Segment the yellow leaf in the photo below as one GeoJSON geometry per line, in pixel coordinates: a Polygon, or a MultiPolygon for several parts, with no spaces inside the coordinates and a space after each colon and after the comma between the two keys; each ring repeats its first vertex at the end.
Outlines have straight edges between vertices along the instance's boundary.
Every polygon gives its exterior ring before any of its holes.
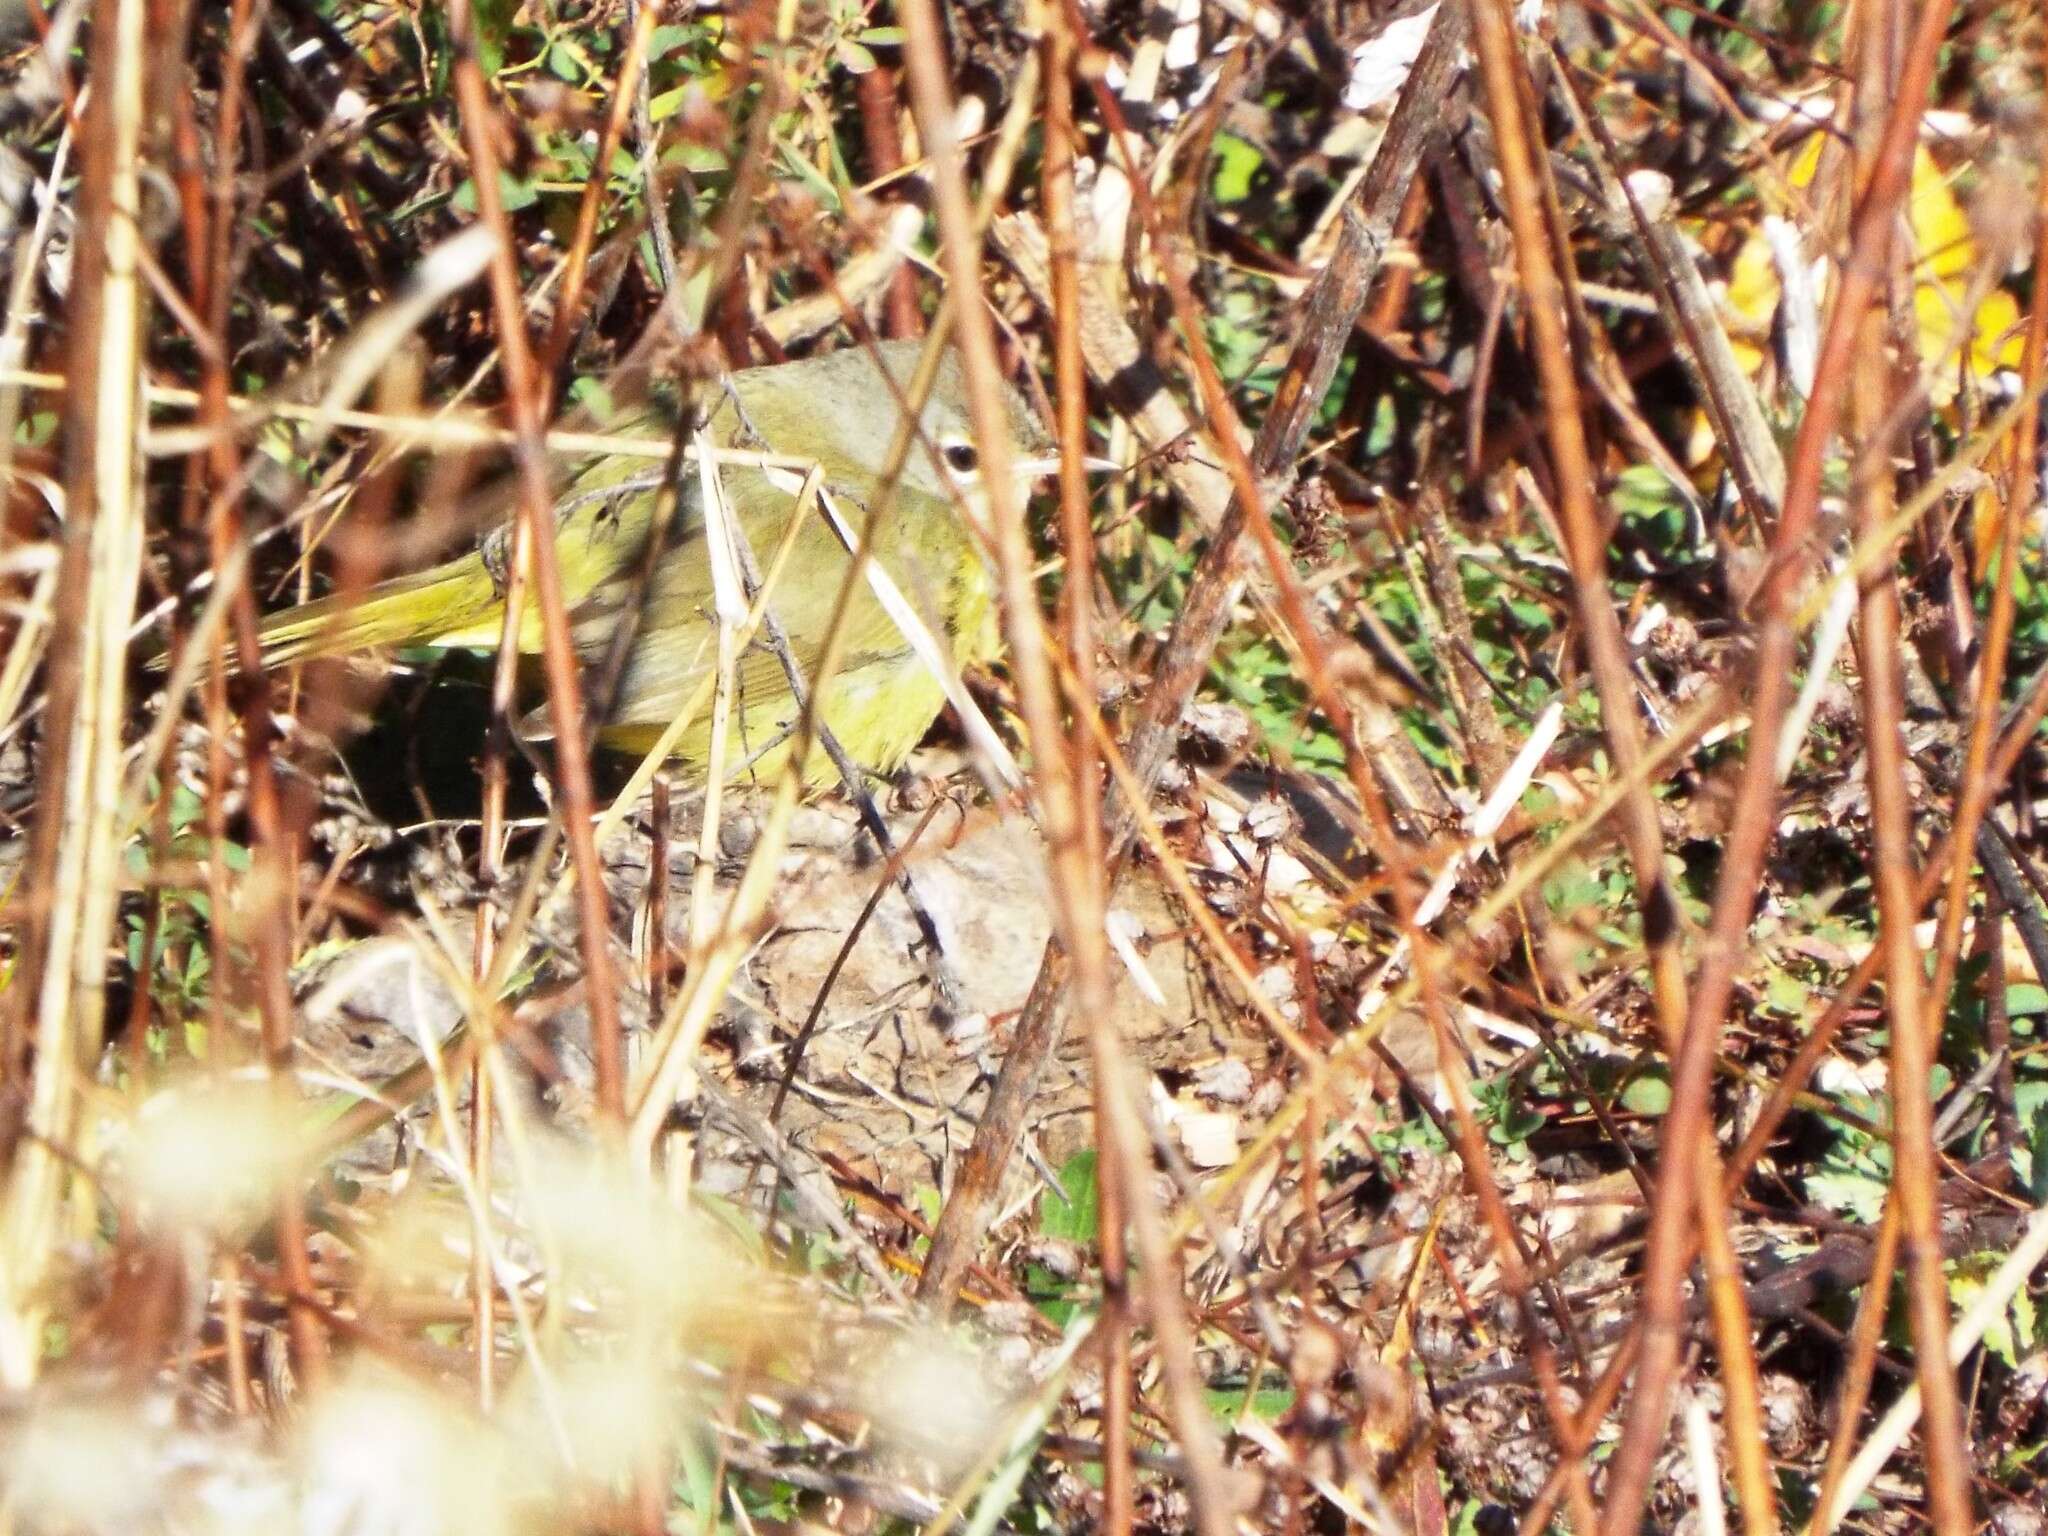
{"type": "MultiPolygon", "coordinates": [[[[1907,212],[1913,244],[1914,302],[1920,360],[1935,371],[1928,384],[1935,403],[1944,405],[1955,393],[1958,368],[1955,353],[1968,343],[1968,371],[1978,377],[2019,364],[2022,341],[2017,303],[2003,288],[1990,288],[1972,314],[1963,313],[1980,258],[1967,216],[1933,154],[1923,145],[1916,148],[1907,212]]],[[[1766,335],[1779,300],[1780,284],[1767,242],[1760,233],[1749,236],[1734,258],[1723,302],[1724,316],[1738,360],[1754,375],[1764,360],[1761,338],[1766,335]]],[[[1794,159],[1788,181],[1797,188],[1811,186],[1819,165],[1823,136],[1815,133],[1794,159]]]]}

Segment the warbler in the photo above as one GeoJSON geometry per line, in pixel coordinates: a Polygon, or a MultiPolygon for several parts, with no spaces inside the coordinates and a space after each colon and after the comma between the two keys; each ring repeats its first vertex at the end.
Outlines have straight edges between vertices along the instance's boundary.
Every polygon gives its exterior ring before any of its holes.
{"type": "MultiPolygon", "coordinates": [[[[638,620],[598,740],[622,751],[647,752],[718,666],[712,576],[701,491],[692,473],[647,580],[638,580],[657,509],[656,465],[614,457],[583,464],[570,474],[559,506],[555,547],[574,645],[588,677],[602,668],[617,628],[637,601],[638,620]]],[[[985,521],[990,507],[957,354],[947,353],[919,419],[919,430],[873,541],[872,556],[960,667],[992,659],[999,651],[992,569],[959,508],[985,521]]],[[[877,494],[922,343],[905,340],[735,373],[715,395],[706,428],[714,445],[814,462],[852,538],[877,494]]],[[[259,626],[265,666],[393,648],[495,650],[504,620],[503,563],[485,548],[424,571],[282,611],[259,626]]],[[[942,684],[864,579],[853,589],[837,671],[822,690],[820,717],[851,757],[871,772],[892,772],[924,737],[945,700],[942,684]]],[[[792,518],[801,519],[768,599],[808,685],[815,675],[851,555],[839,532],[815,509],[799,509],[794,471],[721,465],[722,500],[767,572],[792,518]]],[[[758,640],[737,660],[725,773],[769,777],[783,766],[801,712],[779,659],[758,640]]],[[[1057,466],[1053,442],[1019,393],[1006,387],[1002,402],[1012,443],[1016,497],[1057,466]]],[[[695,777],[708,769],[711,709],[702,705],[672,752],[695,777]]],[[[611,425],[618,432],[672,432],[674,408],[652,404],[611,425]]],[[[519,649],[533,655],[542,647],[541,615],[530,600],[521,618],[519,649]]],[[[802,767],[809,780],[829,778],[831,764],[816,750],[802,767]]]]}

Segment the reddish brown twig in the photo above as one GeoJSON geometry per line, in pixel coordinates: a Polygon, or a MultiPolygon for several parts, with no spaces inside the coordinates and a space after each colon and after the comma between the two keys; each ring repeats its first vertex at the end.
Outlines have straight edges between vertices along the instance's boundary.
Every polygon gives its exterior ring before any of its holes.
{"type": "MultiPolygon", "coordinates": [[[[513,237],[500,194],[491,124],[492,110],[475,47],[468,0],[457,0],[450,17],[459,44],[455,80],[480,216],[499,236],[489,271],[507,387],[507,404],[517,438],[514,454],[525,556],[541,615],[543,665],[555,741],[562,816],[577,887],[581,949],[587,984],[598,1112],[602,1120],[617,1126],[624,1116],[623,1041],[610,960],[608,907],[592,832],[594,813],[579,678],[554,545],[554,522],[543,443],[545,392],[526,334],[513,237]]],[[[511,570],[519,570],[521,537],[515,536],[511,570]]]]}
{"type": "Polygon", "coordinates": [[[1809,544],[1818,513],[1826,450],[1840,418],[1843,394],[1863,316],[1884,281],[1893,222],[1907,184],[1919,117],[1945,30],[1950,0],[1932,0],[1923,10],[1867,185],[1860,194],[1810,398],[1789,460],[1787,492],[1765,577],[1757,594],[1758,634],[1749,738],[1701,964],[1693,985],[1684,1040],[1673,1071],[1672,1099],[1660,1140],[1660,1199],[1653,1211],[1643,1285],[1643,1341],[1634,1394],[1614,1462],[1602,1536],[1627,1536],[1639,1521],[1655,1456],[1663,1440],[1681,1340],[1681,1292],[1694,1212],[1688,1164],[1708,1127],[1713,1066],[1764,860],[1776,826],[1778,740],[1790,698],[1795,639],[1790,612],[1812,555],[1809,544]]]}
{"type": "MultiPolygon", "coordinates": [[[[1541,380],[1545,427],[1558,483],[1558,507],[1581,625],[1616,769],[1632,786],[1623,808],[1623,829],[1633,870],[1659,1023],[1667,1050],[1678,1050],[1687,1008],[1678,904],[1665,875],[1663,840],[1655,799],[1638,771],[1645,748],[1634,684],[1605,571],[1605,529],[1593,501],[1594,471],[1579,413],[1577,384],[1568,349],[1564,292],[1550,258],[1543,192],[1522,101],[1525,71],[1515,53],[1506,7],[1498,0],[1475,0],[1474,31],[1519,265],[1531,344],[1541,380]]],[[[1769,1536],[1776,1530],[1775,1497],[1765,1466],[1750,1331],[1721,1206],[1719,1161],[1710,1136],[1703,1133],[1683,1164],[1701,1206],[1699,1221],[1706,1245],[1741,1504],[1750,1536],[1769,1536]]]]}
{"type": "MultiPolygon", "coordinates": [[[[855,78],[855,91],[870,180],[896,175],[904,166],[896,71],[880,64],[855,78]]],[[[882,329],[885,336],[892,338],[916,337],[922,333],[922,318],[918,310],[915,277],[906,265],[892,275],[885,290],[882,329]]]]}
{"type": "MultiPolygon", "coordinates": [[[[1100,760],[1088,717],[1095,706],[1095,549],[1086,470],[1086,398],[1080,331],[1079,253],[1074,204],[1074,166],[1079,138],[1073,119],[1073,78],[1078,50],[1071,17],[1063,8],[1048,8],[1044,49],[1046,87],[1045,139],[1041,185],[1050,260],[1061,543],[1066,559],[1061,625],[1074,684],[1074,724],[1067,740],[1077,821],[1074,863],[1088,883],[1088,899],[1099,916],[1105,904],[1100,760]]],[[[1076,982],[1087,1014],[1097,1097],[1098,1228],[1104,1311],[1098,1326],[1105,1378],[1102,1423],[1104,1481],[1101,1529],[1108,1536],[1130,1536],[1134,1518],[1130,1433],[1133,1396],[1129,1268],[1125,1245],[1128,1176],[1139,1167],[1124,1083],[1123,1053],[1107,1003],[1108,979],[1084,966],[1076,982]]]]}

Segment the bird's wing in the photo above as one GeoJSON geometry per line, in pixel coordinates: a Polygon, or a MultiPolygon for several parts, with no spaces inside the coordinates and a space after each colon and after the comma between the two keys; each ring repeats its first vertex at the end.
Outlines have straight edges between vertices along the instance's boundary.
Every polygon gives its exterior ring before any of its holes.
{"type": "MultiPolygon", "coordinates": [[[[683,538],[663,556],[647,589],[638,633],[609,718],[614,725],[663,725],[674,717],[716,665],[712,585],[701,520],[693,506],[683,538]]],[[[837,537],[813,509],[804,511],[776,575],[777,553],[796,510],[794,498],[756,472],[729,471],[722,482],[736,522],[746,534],[758,567],[770,581],[769,603],[807,680],[815,675],[850,560],[837,537]]],[[[854,589],[844,621],[840,667],[843,672],[907,657],[911,646],[864,579],[854,589]]],[[[787,718],[788,684],[764,636],[737,662],[736,685],[739,706],[787,718]]],[[[884,565],[943,642],[943,592],[922,578],[922,562],[897,558],[884,539],[884,565]]],[[[891,517],[917,520],[921,512],[950,514],[950,508],[900,507],[891,517]]],[[[860,516],[859,503],[843,495],[838,499],[847,516],[860,516]]]]}
{"type": "MultiPolygon", "coordinates": [[[[587,624],[605,610],[604,596],[639,568],[667,470],[657,462],[622,457],[598,461],[582,469],[562,492],[556,509],[555,558],[563,593],[581,649],[587,624]]],[[[503,622],[502,590],[511,555],[511,526],[493,532],[478,551],[451,565],[469,576],[490,576],[493,599],[457,623],[420,638],[425,643],[449,649],[495,647],[503,622]]],[[[520,650],[536,654],[542,646],[542,619],[537,605],[529,602],[521,619],[520,650]]]]}

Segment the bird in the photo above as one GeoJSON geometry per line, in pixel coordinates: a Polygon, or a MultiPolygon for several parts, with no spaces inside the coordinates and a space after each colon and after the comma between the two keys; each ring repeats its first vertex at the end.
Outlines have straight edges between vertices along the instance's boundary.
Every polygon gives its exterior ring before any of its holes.
{"type": "MultiPolygon", "coordinates": [[[[713,582],[699,481],[691,475],[643,587],[639,580],[658,502],[646,465],[614,456],[586,460],[568,474],[554,544],[574,648],[587,679],[603,669],[615,631],[637,599],[640,616],[596,739],[610,749],[646,754],[718,667],[713,582]]],[[[982,541],[960,512],[987,522],[990,504],[959,355],[944,352],[909,452],[870,552],[959,668],[991,661],[1001,652],[994,578],[982,541]]],[[[728,374],[705,424],[712,444],[811,462],[855,537],[877,494],[922,342],[885,342],[728,374]]],[[[505,620],[502,564],[484,547],[426,570],[276,612],[258,626],[264,667],[392,649],[495,650],[505,620]]],[[[894,772],[926,735],[946,699],[943,684],[866,582],[856,582],[844,624],[840,665],[821,693],[819,717],[855,763],[878,776],[894,772]]],[[[723,500],[766,571],[792,517],[802,518],[768,600],[809,687],[851,556],[841,536],[814,510],[799,511],[791,474],[729,463],[719,468],[723,500]]],[[[801,711],[778,658],[759,640],[737,659],[724,776],[770,778],[785,765],[801,711]]],[[[1011,440],[1014,505],[1059,464],[1052,439],[1019,392],[1004,384],[1001,403],[1011,440]]],[[[670,751],[689,777],[708,776],[712,711],[702,707],[670,751]]],[[[675,430],[675,407],[653,401],[613,424],[616,431],[675,430]]],[[[541,650],[541,614],[528,603],[517,639],[523,654],[541,650]]],[[[806,781],[822,784],[834,771],[821,750],[800,765],[806,781]]]]}

